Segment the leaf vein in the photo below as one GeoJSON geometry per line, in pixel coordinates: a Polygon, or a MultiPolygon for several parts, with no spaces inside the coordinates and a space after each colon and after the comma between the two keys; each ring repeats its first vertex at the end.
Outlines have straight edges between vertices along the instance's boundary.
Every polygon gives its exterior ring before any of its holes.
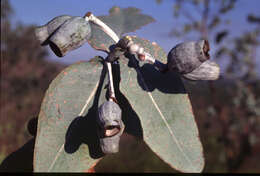
{"type": "MultiPolygon", "coordinates": [[[[99,81],[98,81],[95,86],[89,97],[86,101],[82,109],[81,110],[81,111],[78,116],[82,116],[85,110],[89,104],[91,100],[94,96],[99,84],[99,81]]],[[[49,166],[48,172],[51,171],[51,170],[56,162],[57,160],[64,148],[64,144],[63,143],[59,150],[54,159],[50,167],[49,166]]]]}
{"type": "Polygon", "coordinates": [[[184,156],[186,160],[190,163],[193,168],[194,169],[195,169],[190,159],[183,150],[180,145],[177,139],[173,133],[173,132],[165,118],[163,114],[160,110],[151,93],[147,91],[149,90],[146,83],[145,82],[141,73],[141,72],[137,66],[136,70],[138,75],[139,73],[141,80],[142,81],[147,93],[152,101],[152,102],[156,109],[159,113],[164,122],[169,130],[170,133],[173,139],[177,145],[178,148],[184,156]]]}

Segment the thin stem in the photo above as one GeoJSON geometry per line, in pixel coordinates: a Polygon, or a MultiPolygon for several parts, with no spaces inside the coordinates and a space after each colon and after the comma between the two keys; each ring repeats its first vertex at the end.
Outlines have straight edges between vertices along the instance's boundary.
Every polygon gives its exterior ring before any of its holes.
{"type": "Polygon", "coordinates": [[[128,40],[127,45],[128,46],[126,46],[131,54],[135,54],[137,55],[139,60],[142,61],[147,61],[151,63],[152,64],[154,64],[156,59],[154,58],[153,57],[150,53],[144,51],[144,48],[133,42],[132,38],[129,36],[125,36],[126,40],[128,40]]]}
{"type": "MultiPolygon", "coordinates": [[[[97,25],[108,35],[117,43],[119,40],[119,38],[113,30],[103,22],[93,15],[92,13],[88,12],[85,16],[85,20],[88,21],[89,21],[97,25]]],[[[116,101],[114,88],[113,81],[112,67],[110,62],[106,62],[106,63],[108,70],[108,74],[110,90],[109,101],[114,101],[115,99],[116,101]]]]}
{"type": "MultiPolygon", "coordinates": [[[[143,48],[136,44],[135,45],[129,36],[128,38],[130,41],[128,47],[130,49],[130,53],[132,49],[132,54],[136,54],[138,55],[138,59],[142,61],[147,61],[154,65],[157,68],[162,72],[167,70],[167,65],[164,64],[154,58],[153,57],[150,53],[145,52],[143,48]]],[[[85,16],[85,20],[88,21],[89,21],[97,25],[108,35],[117,43],[118,43],[120,39],[119,38],[115,32],[108,26],[103,22],[96,17],[90,12],[88,12],[85,16]]],[[[106,63],[108,70],[108,74],[110,89],[110,95],[109,100],[112,101],[115,99],[115,94],[113,82],[112,67],[110,62],[106,62],[106,63]]]]}
{"type": "MultiPolygon", "coordinates": [[[[132,54],[136,54],[138,55],[138,59],[142,61],[147,61],[152,64],[160,70],[162,71],[162,68],[166,68],[165,64],[162,63],[154,58],[153,57],[150,53],[144,51],[144,48],[143,48],[138,45],[134,44],[130,37],[127,38],[132,42],[129,42],[128,48],[130,48],[130,53],[132,50],[132,54]],[[134,49],[131,49],[132,48],[134,49]]],[[[118,43],[120,39],[119,38],[113,30],[103,22],[93,15],[93,14],[89,12],[85,15],[85,19],[88,21],[90,21],[97,25],[108,35],[117,43],[118,43]]],[[[111,63],[107,63],[108,67],[111,67],[111,63]]],[[[112,78],[112,74],[111,72],[111,76],[112,78]]],[[[113,91],[112,88],[111,91],[113,91]]],[[[110,72],[109,69],[108,71],[110,72]]]]}
{"type": "Polygon", "coordinates": [[[113,97],[115,100],[115,93],[114,89],[113,80],[112,70],[111,63],[110,62],[106,62],[106,63],[108,70],[108,75],[109,81],[110,89],[109,93],[110,91],[109,100],[112,101],[113,101],[113,97]]]}
{"type": "Polygon", "coordinates": [[[86,20],[89,21],[90,21],[95,24],[102,28],[103,31],[108,35],[117,43],[119,40],[119,38],[115,32],[108,26],[103,22],[97,18],[97,17],[92,14],[93,13],[88,12],[85,17],[86,20]]]}
{"type": "Polygon", "coordinates": [[[137,55],[139,60],[142,61],[147,61],[155,67],[160,71],[162,72],[166,72],[168,69],[167,64],[164,64],[158,60],[157,60],[149,53],[144,51],[144,48],[133,42],[132,38],[130,36],[126,36],[125,39],[128,40],[127,45],[128,46],[126,46],[131,54],[135,54],[137,55]]]}

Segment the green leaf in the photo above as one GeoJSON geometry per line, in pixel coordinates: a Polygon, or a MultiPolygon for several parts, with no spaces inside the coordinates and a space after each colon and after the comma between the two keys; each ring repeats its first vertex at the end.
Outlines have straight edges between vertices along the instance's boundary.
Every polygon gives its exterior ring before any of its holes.
{"type": "Polygon", "coordinates": [[[105,98],[105,91],[101,91],[104,82],[105,70],[101,63],[101,59],[94,58],[88,62],[84,62],[71,65],[65,69],[53,80],[48,89],[43,100],[39,116],[37,134],[34,155],[34,172],[45,172],[49,171],[54,172],[81,172],[86,171],[102,157],[101,151],[99,147],[99,140],[97,136],[97,132],[96,119],[98,104],[104,102],[105,98]]]}
{"type": "MultiPolygon", "coordinates": [[[[164,74],[159,72],[151,64],[138,63],[134,56],[129,58],[120,60],[121,79],[120,86],[120,90],[128,100],[137,115],[140,119],[144,140],[152,150],[154,152],[163,160],[177,170],[184,172],[201,172],[204,166],[203,149],[199,138],[199,134],[193,114],[191,104],[188,95],[185,90],[182,82],[178,75],[174,73],[168,72],[164,74]]],[[[141,46],[148,52],[157,59],[165,63],[166,63],[166,53],[155,43],[150,43],[149,41],[135,37],[132,37],[133,41],[141,46]]]]}
{"type": "MultiPolygon", "coordinates": [[[[139,9],[133,7],[125,8],[120,8],[115,6],[110,9],[109,14],[108,16],[99,16],[98,18],[108,25],[119,37],[126,33],[133,32],[143,26],[155,21],[153,18],[147,15],[141,14],[139,9]]],[[[109,52],[109,47],[115,43],[112,39],[97,26],[96,25],[91,23],[91,27],[92,35],[90,39],[88,41],[90,45],[94,48],[98,50],[103,50],[101,51],[109,52]]]]}

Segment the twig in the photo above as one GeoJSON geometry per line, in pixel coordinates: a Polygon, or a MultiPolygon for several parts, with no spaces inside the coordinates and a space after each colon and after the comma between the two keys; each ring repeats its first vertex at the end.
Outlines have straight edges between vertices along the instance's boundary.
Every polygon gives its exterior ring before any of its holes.
{"type": "Polygon", "coordinates": [[[114,89],[113,80],[112,70],[111,63],[110,62],[106,62],[106,63],[108,70],[108,75],[109,81],[110,89],[109,93],[110,91],[109,100],[112,100],[112,102],[115,98],[115,93],[114,89]]]}
{"type": "Polygon", "coordinates": [[[85,20],[88,21],[89,21],[97,25],[102,28],[103,31],[108,35],[117,43],[119,40],[119,38],[115,32],[108,26],[103,22],[100,20],[90,12],[88,12],[85,16],[85,20]]]}
{"type": "MultiPolygon", "coordinates": [[[[119,38],[115,32],[108,26],[103,22],[96,17],[90,12],[88,12],[85,16],[85,20],[88,21],[89,21],[97,25],[108,35],[117,43],[119,40],[119,38]]],[[[106,63],[108,70],[108,74],[110,90],[109,89],[110,94],[109,97],[109,101],[116,101],[115,93],[114,89],[113,80],[112,67],[110,62],[106,62],[106,63]]]]}
{"type": "MultiPolygon", "coordinates": [[[[167,66],[154,58],[153,57],[150,53],[146,52],[145,52],[143,47],[141,47],[133,42],[131,37],[130,36],[126,36],[126,37],[129,41],[127,46],[131,54],[137,54],[139,60],[142,61],[147,61],[152,64],[161,71],[165,71],[167,70],[167,66]]],[[[90,12],[89,12],[85,15],[85,19],[88,21],[90,21],[95,24],[101,27],[102,30],[108,35],[117,43],[118,43],[120,39],[119,38],[113,30],[108,26],[96,17],[90,12]]],[[[111,63],[107,63],[107,65],[111,67],[111,63]]],[[[112,88],[111,91],[113,91],[112,88]]],[[[112,78],[111,79],[112,81],[112,78]]]]}
{"type": "MultiPolygon", "coordinates": [[[[144,51],[144,48],[133,42],[132,38],[130,36],[126,36],[125,39],[127,40],[126,44],[127,43],[125,47],[127,48],[130,53],[131,54],[135,54],[137,55],[139,60],[142,61],[147,61],[151,64],[152,64],[158,69],[162,72],[166,72],[167,70],[167,65],[154,58],[150,53],[144,51]]],[[[125,43],[124,41],[123,43],[125,43]]]]}
{"type": "MultiPolygon", "coordinates": [[[[127,47],[130,53],[133,54],[137,54],[139,60],[142,61],[147,61],[152,64],[161,71],[163,72],[167,71],[167,65],[164,64],[154,58],[153,57],[150,53],[146,52],[145,52],[143,47],[141,47],[133,42],[131,37],[130,36],[126,36],[129,42],[128,41],[127,47]]],[[[117,43],[118,43],[120,39],[119,38],[115,32],[108,26],[103,22],[96,17],[90,12],[88,12],[85,16],[85,20],[88,21],[89,21],[97,25],[108,35],[117,43]]],[[[109,100],[113,101],[117,99],[115,99],[115,94],[113,82],[112,68],[110,62],[106,62],[106,63],[108,70],[108,75],[110,84],[110,95],[109,100]]]]}

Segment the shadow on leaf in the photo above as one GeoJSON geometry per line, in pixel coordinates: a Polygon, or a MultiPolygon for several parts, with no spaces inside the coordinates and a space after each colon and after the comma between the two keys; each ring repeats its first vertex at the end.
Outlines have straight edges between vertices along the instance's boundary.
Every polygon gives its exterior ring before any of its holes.
{"type": "Polygon", "coordinates": [[[145,91],[151,92],[157,89],[162,92],[164,93],[171,94],[177,94],[182,93],[180,94],[186,93],[186,91],[180,78],[178,74],[179,73],[171,72],[162,73],[156,69],[155,68],[152,64],[144,64],[144,65],[140,67],[139,65],[139,61],[136,59],[134,55],[127,54],[126,57],[129,58],[128,65],[130,67],[135,69],[137,73],[137,78],[139,86],[145,91]]]}
{"type": "MultiPolygon", "coordinates": [[[[95,159],[102,157],[104,155],[101,150],[100,143],[98,135],[98,125],[97,120],[99,100],[101,94],[102,88],[107,86],[103,86],[106,74],[106,69],[103,68],[102,73],[100,79],[99,85],[94,97],[94,101],[92,106],[84,117],[80,116],[75,118],[71,123],[66,133],[66,139],[64,148],[67,153],[73,153],[77,151],[82,143],[84,143],[88,145],[90,156],[95,159]]],[[[122,110],[122,119],[125,125],[125,132],[126,132],[138,138],[143,138],[143,133],[141,125],[140,120],[136,113],[132,108],[130,104],[123,94],[119,91],[120,75],[120,68],[118,64],[113,64],[113,81],[114,81],[116,97],[119,105],[122,110]]],[[[106,92],[108,95],[108,88],[106,92]]]]}
{"type": "Polygon", "coordinates": [[[103,159],[96,164],[93,169],[96,172],[177,172],[168,165],[164,162],[147,146],[143,140],[143,129],[141,125],[140,119],[135,111],[134,111],[126,97],[121,93],[119,89],[120,77],[120,69],[119,64],[113,64],[113,74],[115,89],[117,100],[122,110],[122,114],[125,125],[125,130],[120,140],[120,148],[118,153],[105,155],[103,159]]]}
{"type": "Polygon", "coordinates": [[[172,173],[178,172],[172,168],[167,164],[160,159],[157,155],[153,153],[149,147],[147,146],[143,140],[140,140],[131,135],[125,133],[121,136],[120,143],[120,148],[119,153],[106,155],[103,159],[98,162],[93,169],[96,172],[165,172],[174,172],[172,173]]]}
{"type": "Polygon", "coordinates": [[[113,71],[113,80],[115,88],[115,92],[117,100],[119,105],[122,110],[122,119],[125,125],[125,132],[129,133],[130,134],[139,138],[143,138],[143,130],[142,128],[140,119],[137,114],[133,109],[126,97],[121,93],[119,89],[120,79],[120,68],[119,64],[114,64],[112,65],[113,71]]]}
{"type": "Polygon", "coordinates": [[[101,93],[106,73],[105,67],[103,67],[98,87],[94,97],[93,105],[92,106],[84,117],[80,116],[75,118],[71,123],[66,133],[66,137],[65,144],[64,148],[67,153],[72,153],[76,152],[82,143],[84,143],[88,145],[89,151],[90,156],[95,159],[102,157],[104,155],[101,150],[100,145],[98,134],[98,128],[96,118],[97,120],[98,104],[99,98],[101,93]]]}

